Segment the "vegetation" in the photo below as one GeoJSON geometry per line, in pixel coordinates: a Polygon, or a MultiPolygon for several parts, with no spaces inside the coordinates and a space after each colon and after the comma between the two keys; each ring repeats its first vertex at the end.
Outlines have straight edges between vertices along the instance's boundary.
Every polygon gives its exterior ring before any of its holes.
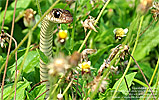
{"type": "Polygon", "coordinates": [[[0,27],[1,31],[0,38],[0,83],[1,89],[0,91],[1,95],[0,99],[7,100],[35,100],[33,99],[44,100],[46,90],[45,82],[50,81],[50,86],[49,90],[50,94],[48,100],[63,98],[65,100],[81,99],[88,100],[112,100],[117,99],[121,100],[126,99],[136,99],[134,100],[150,99],[159,100],[159,72],[158,68],[159,60],[159,22],[158,24],[159,5],[158,1],[148,0],[65,0],[67,1],[59,0],[26,0],[17,0],[8,2],[8,7],[5,14],[5,7],[7,0],[0,0],[0,27]],[[53,39],[53,59],[49,59],[39,50],[40,32],[41,22],[45,15],[49,13],[52,8],[59,8],[69,10],[73,16],[73,22],[70,24],[61,24],[56,27],[55,28],[53,39]],[[48,65],[49,73],[49,80],[44,81],[40,81],[40,68],[39,61],[40,59],[48,65]],[[8,39],[13,39],[12,44],[8,39]],[[30,18],[29,15],[33,15],[30,18]]]}

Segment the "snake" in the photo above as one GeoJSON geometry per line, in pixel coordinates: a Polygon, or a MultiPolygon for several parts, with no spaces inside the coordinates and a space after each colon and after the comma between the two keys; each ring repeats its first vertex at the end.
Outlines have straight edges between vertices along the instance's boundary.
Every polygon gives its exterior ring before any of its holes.
{"type": "MultiPolygon", "coordinates": [[[[41,25],[40,34],[40,45],[39,47],[42,52],[50,59],[52,59],[53,53],[53,49],[52,51],[53,45],[53,35],[54,27],[58,24],[71,23],[73,20],[73,18],[70,12],[70,11],[62,9],[56,8],[58,9],[53,9],[46,15],[42,21],[41,25]]],[[[49,79],[48,72],[49,69],[47,68],[47,64],[42,61],[42,59],[40,59],[40,80],[43,81],[47,80],[49,79]]],[[[46,84],[46,88],[48,91],[50,84],[49,86],[49,81],[47,81],[46,84]]],[[[46,92],[45,98],[47,98],[49,96],[49,92],[46,92]]]]}

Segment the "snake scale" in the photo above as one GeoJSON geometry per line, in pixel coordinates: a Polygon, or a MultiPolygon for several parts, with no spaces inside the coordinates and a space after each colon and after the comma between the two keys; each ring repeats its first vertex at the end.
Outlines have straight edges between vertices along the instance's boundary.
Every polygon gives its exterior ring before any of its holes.
{"type": "MultiPolygon", "coordinates": [[[[40,49],[50,60],[52,57],[52,53],[53,37],[54,26],[59,23],[59,24],[64,23],[71,23],[73,20],[73,18],[71,14],[68,10],[58,9],[52,9],[49,14],[46,15],[43,20],[41,24],[40,37],[40,49]]],[[[45,63],[40,59],[40,77],[41,81],[48,80],[48,68],[47,68],[45,63]]],[[[49,82],[46,82],[46,89],[49,89],[49,82]]],[[[49,93],[47,92],[45,97],[48,97],[49,95],[49,93]]]]}

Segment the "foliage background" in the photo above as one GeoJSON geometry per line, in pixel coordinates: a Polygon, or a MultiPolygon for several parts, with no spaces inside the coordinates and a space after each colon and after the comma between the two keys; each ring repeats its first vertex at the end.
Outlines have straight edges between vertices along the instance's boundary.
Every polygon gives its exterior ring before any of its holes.
{"type": "MultiPolygon", "coordinates": [[[[136,37],[138,29],[140,16],[137,15],[143,14],[142,10],[138,9],[139,0],[111,0],[106,9],[103,13],[98,23],[97,24],[98,28],[95,28],[99,31],[96,34],[93,30],[88,40],[88,48],[98,49],[97,53],[90,56],[89,59],[91,61],[93,68],[97,68],[93,72],[93,74],[97,74],[97,71],[103,62],[103,60],[107,58],[111,52],[111,49],[120,44],[129,44],[130,52],[132,51],[136,37]],[[129,30],[126,37],[125,37],[120,41],[115,40],[113,30],[116,28],[128,28],[129,30]]],[[[136,59],[144,73],[149,82],[150,81],[156,65],[158,57],[159,48],[158,43],[159,45],[159,32],[158,21],[155,21],[150,27],[139,39],[136,50],[135,49],[134,58],[136,59]]],[[[81,19],[83,22],[88,16],[88,14],[96,18],[100,12],[104,4],[102,0],[98,0],[98,2],[94,2],[94,6],[93,7],[89,0],[78,0],[77,3],[76,20],[75,24],[74,41],[73,48],[72,50],[71,40],[72,24],[68,25],[61,25],[63,29],[67,29],[69,34],[69,38],[66,43],[60,50],[66,54],[64,55],[69,55],[78,50],[83,41],[85,37],[84,30],[81,23],[81,19]]],[[[23,97],[28,94],[30,100],[35,97],[42,93],[45,89],[43,85],[37,86],[29,95],[28,90],[34,85],[40,81],[39,76],[39,53],[35,50],[33,50],[28,53],[23,69],[23,70],[18,83],[18,89],[17,93],[18,97],[23,97]]],[[[23,23],[23,16],[21,16],[21,13],[28,8],[31,8],[37,12],[35,16],[36,23],[40,18],[40,16],[38,12],[37,5],[35,0],[18,0],[16,10],[16,19],[14,31],[14,37],[17,41],[17,43],[21,43],[20,42],[28,32],[29,28],[25,27],[23,23]]],[[[13,56],[9,61],[8,66],[5,82],[4,98],[8,98],[7,97],[14,81],[15,65],[15,61],[13,56]]],[[[130,81],[130,85],[135,87],[142,86],[141,84],[133,81],[135,78],[145,83],[144,79],[133,61],[129,70],[127,74],[133,74],[134,76],[130,81]],[[133,72],[138,72],[134,74],[133,72]]],[[[112,95],[107,91],[114,86],[118,79],[120,79],[122,75],[120,67],[117,73],[109,76],[109,85],[106,92],[97,95],[96,98],[104,98],[107,94],[107,98],[112,95]]],[[[5,20],[4,28],[5,32],[10,33],[14,7],[14,1],[10,0],[5,20]]],[[[153,20],[152,15],[148,9],[148,12],[144,12],[144,19],[141,29],[142,32],[150,23],[153,20]]],[[[18,50],[18,70],[22,62],[27,44],[27,40],[18,50]]],[[[40,0],[40,6],[43,15],[47,9],[56,1],[54,0],[40,0]]],[[[69,7],[65,1],[60,1],[54,8],[61,8],[69,10],[73,15],[75,4],[74,3],[69,7]]],[[[39,44],[40,30],[40,25],[34,30],[31,44],[39,44]]],[[[5,62],[7,53],[8,43],[6,43],[6,48],[0,48],[0,69],[4,62],[5,62]]],[[[0,0],[0,23],[2,23],[4,12],[5,4],[6,0],[0,0]]],[[[154,80],[153,78],[152,86],[156,84],[157,74],[156,74],[154,80]]],[[[0,82],[2,82],[3,70],[0,74],[0,82]]],[[[123,62],[127,63],[130,57],[127,57],[123,62]]],[[[13,51],[15,46],[12,42],[12,49],[13,51]]],[[[80,78],[79,81],[81,83],[84,81],[80,78]]],[[[58,36],[54,35],[54,40],[58,36]]],[[[124,95],[124,93],[119,93],[119,95],[124,95]]],[[[54,51],[57,49],[54,45],[54,51]]],[[[119,62],[116,66],[120,66],[119,62]]],[[[125,65],[124,68],[127,66],[125,65]]],[[[43,98],[44,96],[40,97],[43,98]]]]}

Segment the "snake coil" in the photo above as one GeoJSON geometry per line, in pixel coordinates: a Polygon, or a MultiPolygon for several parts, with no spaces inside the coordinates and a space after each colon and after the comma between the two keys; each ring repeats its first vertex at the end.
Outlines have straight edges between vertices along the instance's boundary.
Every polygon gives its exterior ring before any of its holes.
{"type": "MultiPolygon", "coordinates": [[[[53,37],[53,33],[54,29],[53,27],[57,25],[55,24],[67,23],[71,23],[73,20],[73,18],[71,14],[68,10],[58,9],[53,9],[49,14],[45,16],[41,24],[40,37],[40,49],[49,59],[53,57],[52,56],[53,51],[52,53],[53,37]]],[[[40,59],[40,77],[41,81],[48,80],[48,68],[47,68],[45,63],[40,59]]],[[[49,82],[46,82],[46,89],[49,89],[49,82]]],[[[49,92],[47,92],[45,98],[47,98],[49,96],[49,92]]]]}

